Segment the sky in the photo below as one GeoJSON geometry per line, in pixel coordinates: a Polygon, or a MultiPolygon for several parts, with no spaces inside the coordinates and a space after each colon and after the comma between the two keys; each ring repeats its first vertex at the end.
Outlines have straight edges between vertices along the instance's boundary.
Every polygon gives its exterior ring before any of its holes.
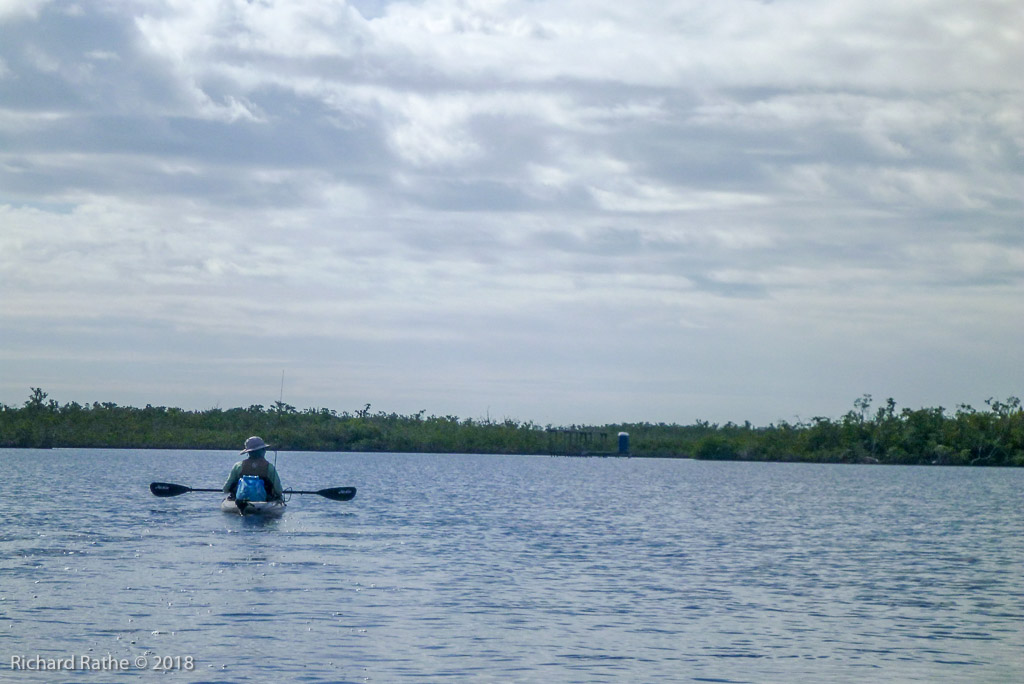
{"type": "Polygon", "coordinates": [[[1024,4],[1017,0],[777,0],[549,0],[204,0],[0,0],[0,402],[19,407],[38,386],[55,401],[204,409],[285,403],[298,407],[430,414],[559,425],[634,422],[791,422],[843,415],[864,394],[908,408],[974,406],[1022,394],[1024,380],[1024,4]]]}

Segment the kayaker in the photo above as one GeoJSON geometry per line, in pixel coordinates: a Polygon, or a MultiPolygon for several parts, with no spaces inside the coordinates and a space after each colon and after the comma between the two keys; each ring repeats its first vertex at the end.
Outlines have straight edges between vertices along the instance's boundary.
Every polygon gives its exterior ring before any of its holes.
{"type": "Polygon", "coordinates": [[[246,440],[244,448],[239,454],[248,454],[247,458],[236,463],[232,469],[227,480],[224,485],[223,490],[230,497],[234,497],[236,488],[240,479],[244,476],[258,476],[263,482],[268,501],[283,498],[283,488],[275,466],[268,461],[265,457],[268,446],[260,436],[252,436],[246,440]]]}

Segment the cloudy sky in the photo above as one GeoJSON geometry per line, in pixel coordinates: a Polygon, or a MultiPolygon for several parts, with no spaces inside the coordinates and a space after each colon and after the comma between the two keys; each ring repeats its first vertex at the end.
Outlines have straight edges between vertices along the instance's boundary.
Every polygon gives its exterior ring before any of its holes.
{"type": "Polygon", "coordinates": [[[1024,8],[1020,0],[776,0],[409,0],[0,0],[0,402],[19,406],[37,386],[61,403],[103,401],[200,409],[274,403],[281,396],[299,409],[378,410],[552,423],[778,421],[840,416],[864,393],[917,409],[1019,396],[1024,388],[1024,8]]]}

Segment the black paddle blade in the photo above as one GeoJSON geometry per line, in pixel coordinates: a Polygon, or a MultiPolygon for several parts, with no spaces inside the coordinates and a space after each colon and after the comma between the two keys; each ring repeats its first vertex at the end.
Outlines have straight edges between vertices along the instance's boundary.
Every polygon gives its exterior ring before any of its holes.
{"type": "Polygon", "coordinates": [[[296,494],[314,494],[322,496],[326,498],[338,501],[348,501],[355,497],[357,491],[355,487],[335,487],[333,488],[328,488],[315,491],[297,490],[285,490],[284,493],[289,495],[296,494]]]}
{"type": "Polygon", "coordinates": [[[154,482],[150,484],[150,490],[155,496],[162,497],[173,497],[193,491],[189,487],[177,484],[158,482],[154,482]]]}
{"type": "Polygon", "coordinates": [[[354,498],[357,491],[355,487],[337,487],[318,490],[316,493],[326,498],[338,501],[348,501],[354,498]]]}

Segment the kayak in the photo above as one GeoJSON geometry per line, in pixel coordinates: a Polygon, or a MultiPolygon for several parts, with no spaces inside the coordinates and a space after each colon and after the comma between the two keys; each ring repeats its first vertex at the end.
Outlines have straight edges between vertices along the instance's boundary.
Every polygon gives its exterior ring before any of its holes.
{"type": "Polygon", "coordinates": [[[282,516],[286,508],[285,502],[281,500],[277,500],[269,502],[237,501],[226,497],[221,503],[220,507],[223,512],[244,515],[250,515],[268,517],[277,517],[282,516]]]}

